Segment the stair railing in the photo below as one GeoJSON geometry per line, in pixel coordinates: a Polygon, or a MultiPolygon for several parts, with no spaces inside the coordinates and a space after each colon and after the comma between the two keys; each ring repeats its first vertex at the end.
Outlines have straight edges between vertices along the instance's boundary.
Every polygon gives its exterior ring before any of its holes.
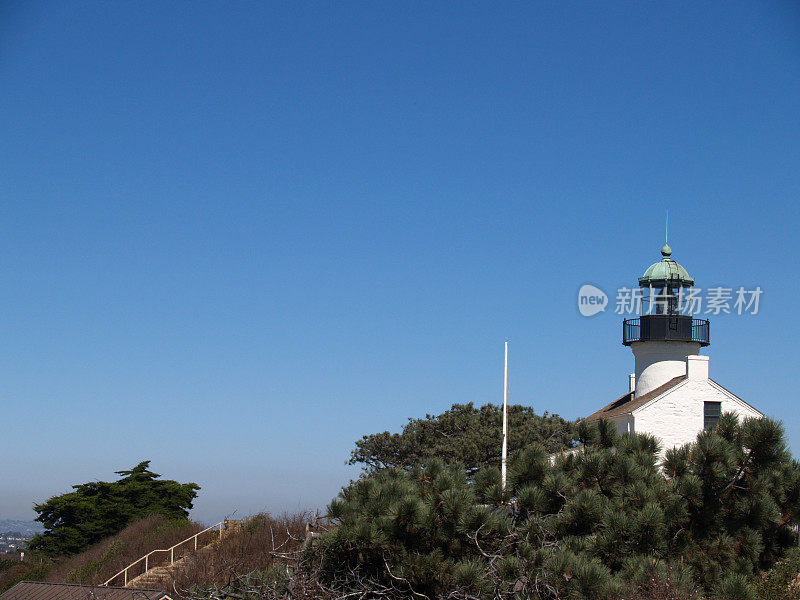
{"type": "Polygon", "coordinates": [[[193,541],[195,552],[198,548],[198,537],[203,534],[215,529],[219,529],[219,537],[221,538],[227,521],[222,521],[205,529],[166,549],[157,549],[150,552],[127,566],[103,583],[102,586],[107,586],[118,577],[124,575],[124,582],[123,587],[128,585],[128,572],[131,568],[144,561],[144,570],[140,575],[146,573],[149,569],[149,565],[151,554],[170,552],[170,566],[174,565],[175,561],[175,549],[184,544],[193,541]]]}

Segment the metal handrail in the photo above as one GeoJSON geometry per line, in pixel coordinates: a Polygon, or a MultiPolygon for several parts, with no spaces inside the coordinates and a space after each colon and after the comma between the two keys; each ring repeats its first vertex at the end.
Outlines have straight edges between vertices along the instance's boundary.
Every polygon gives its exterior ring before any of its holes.
{"type": "Polygon", "coordinates": [[[160,552],[170,552],[170,566],[174,565],[174,550],[179,546],[194,539],[194,550],[197,551],[197,537],[216,528],[219,528],[220,539],[227,521],[222,521],[205,529],[166,549],[157,549],[152,551],[133,562],[117,573],[102,584],[102,586],[107,586],[118,577],[124,574],[124,582],[123,586],[127,586],[128,580],[128,570],[144,560],[145,562],[145,568],[142,574],[146,573],[149,569],[149,557],[154,554],[160,552]]]}
{"type": "Polygon", "coordinates": [[[704,346],[710,345],[710,322],[705,319],[694,318],[688,315],[647,315],[642,317],[623,320],[623,345],[629,345],[634,342],[654,340],[697,342],[704,346]],[[683,330],[664,329],[653,332],[644,329],[642,321],[646,319],[685,319],[688,323],[687,329],[683,330]]]}

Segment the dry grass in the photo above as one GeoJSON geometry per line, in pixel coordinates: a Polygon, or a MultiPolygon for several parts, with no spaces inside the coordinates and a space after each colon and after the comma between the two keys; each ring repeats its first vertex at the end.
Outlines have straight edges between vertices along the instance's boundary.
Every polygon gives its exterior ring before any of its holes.
{"type": "Polygon", "coordinates": [[[236,523],[228,530],[222,539],[184,560],[174,569],[170,580],[163,582],[164,590],[187,590],[198,587],[220,587],[239,577],[255,572],[262,572],[291,560],[302,545],[306,534],[306,524],[311,517],[305,513],[291,515],[285,514],[275,519],[265,512],[236,523]]]}
{"type": "MultiPolygon", "coordinates": [[[[54,565],[48,570],[46,581],[90,584],[101,584],[116,573],[152,550],[168,548],[205,528],[201,524],[189,521],[170,521],[160,516],[150,516],[133,523],[116,535],[99,542],[83,552],[54,565]]],[[[159,553],[150,559],[150,567],[169,561],[169,553],[159,553]]],[[[144,563],[140,567],[129,572],[129,580],[144,571],[144,563]]],[[[176,552],[176,559],[190,551],[191,547],[182,552],[176,552]]],[[[209,537],[219,534],[209,532],[209,537]]],[[[114,584],[122,585],[121,577],[119,582],[114,584]]]]}
{"type": "Polygon", "coordinates": [[[0,560],[0,593],[4,592],[18,582],[22,580],[31,579],[40,579],[49,567],[49,563],[40,562],[35,562],[29,559],[24,562],[17,558],[15,559],[6,559],[0,560]]]}

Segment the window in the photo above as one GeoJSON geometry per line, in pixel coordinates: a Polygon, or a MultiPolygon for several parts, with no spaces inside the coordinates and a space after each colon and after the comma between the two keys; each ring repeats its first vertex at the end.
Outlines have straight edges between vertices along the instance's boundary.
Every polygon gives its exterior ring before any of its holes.
{"type": "Polygon", "coordinates": [[[704,429],[716,429],[720,419],[721,411],[721,402],[712,402],[706,401],[704,404],[704,429]]]}

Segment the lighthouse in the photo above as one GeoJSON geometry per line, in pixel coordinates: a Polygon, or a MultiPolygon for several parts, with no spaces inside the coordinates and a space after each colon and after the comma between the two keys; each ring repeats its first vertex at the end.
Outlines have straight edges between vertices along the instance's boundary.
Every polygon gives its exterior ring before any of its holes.
{"type": "Polygon", "coordinates": [[[667,449],[694,441],[698,433],[704,429],[715,428],[722,413],[731,412],[741,417],[764,417],[761,412],[709,377],[709,356],[699,354],[710,342],[710,321],[694,314],[694,280],[685,268],[672,258],[672,249],[666,244],[661,249],[661,260],[652,264],[638,280],[638,290],[642,297],[639,317],[622,320],[622,344],[630,348],[634,357],[634,373],[629,375],[627,393],[585,418],[589,422],[604,419],[615,424],[619,433],[649,433],[660,440],[662,453],[667,449]]]}

